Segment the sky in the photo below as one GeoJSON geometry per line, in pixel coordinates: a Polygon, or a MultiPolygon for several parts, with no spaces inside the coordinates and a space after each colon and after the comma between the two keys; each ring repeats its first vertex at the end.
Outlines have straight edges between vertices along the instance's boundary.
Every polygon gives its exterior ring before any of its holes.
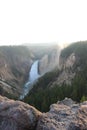
{"type": "Polygon", "coordinates": [[[37,43],[42,43],[40,44],[47,43],[57,43],[62,46],[72,42],[84,40],[87,40],[87,0],[0,0],[0,45],[15,45],[27,43],[32,43],[30,44],[37,43]]]}

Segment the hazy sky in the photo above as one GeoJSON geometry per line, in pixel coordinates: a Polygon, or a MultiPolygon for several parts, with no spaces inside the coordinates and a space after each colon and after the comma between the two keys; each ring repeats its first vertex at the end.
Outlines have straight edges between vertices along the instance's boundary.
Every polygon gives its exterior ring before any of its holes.
{"type": "Polygon", "coordinates": [[[87,0],[0,0],[0,45],[9,44],[13,44],[32,43],[45,43],[50,42],[63,43],[67,43],[75,41],[83,40],[87,40],[87,0]]]}

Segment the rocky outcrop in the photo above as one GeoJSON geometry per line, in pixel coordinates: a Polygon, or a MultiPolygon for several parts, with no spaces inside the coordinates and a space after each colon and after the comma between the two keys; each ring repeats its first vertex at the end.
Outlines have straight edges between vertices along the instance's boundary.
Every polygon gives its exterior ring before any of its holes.
{"type": "Polygon", "coordinates": [[[59,59],[60,53],[60,49],[58,46],[56,49],[51,52],[51,54],[45,54],[41,59],[39,62],[39,73],[42,75],[46,73],[47,72],[52,71],[55,67],[59,68],[59,59]]]}
{"type": "Polygon", "coordinates": [[[64,58],[60,56],[60,58],[59,65],[60,63],[59,67],[60,65],[60,69],[67,69],[73,67],[73,65],[74,65],[76,61],[76,57],[75,53],[71,53],[70,56],[69,56],[66,58],[64,58]]]}
{"type": "Polygon", "coordinates": [[[58,101],[56,104],[52,104],[50,107],[50,111],[46,113],[41,113],[41,112],[37,110],[33,107],[20,101],[17,101],[11,100],[5,97],[0,96],[0,130],[87,130],[87,101],[84,102],[80,104],[77,104],[72,100],[68,98],[66,98],[62,101],[58,101]]]}
{"type": "Polygon", "coordinates": [[[63,84],[71,85],[72,81],[74,78],[76,74],[76,72],[71,70],[73,70],[73,67],[76,63],[76,58],[75,53],[72,53],[69,57],[65,58],[61,58],[60,56],[59,68],[61,72],[54,82],[52,83],[51,87],[52,87],[56,84],[61,86],[63,84]]]}
{"type": "Polygon", "coordinates": [[[67,98],[61,102],[59,102],[56,104],[51,105],[50,107],[50,111],[46,113],[42,114],[38,123],[37,130],[87,130],[87,102],[86,102],[82,104],[74,104],[76,103],[71,100],[72,99],[67,99],[67,98]]]}
{"type": "Polygon", "coordinates": [[[4,96],[5,95],[10,98],[17,98],[18,97],[20,93],[18,92],[21,92],[20,86],[17,91],[16,93],[16,87],[13,87],[5,82],[4,82],[0,80],[0,94],[4,96]]]}
{"type": "Polygon", "coordinates": [[[9,100],[8,98],[0,96],[0,130],[35,130],[37,124],[37,120],[38,122],[40,115],[41,117],[41,112],[40,112],[33,107],[29,105],[19,101],[9,100]]]}

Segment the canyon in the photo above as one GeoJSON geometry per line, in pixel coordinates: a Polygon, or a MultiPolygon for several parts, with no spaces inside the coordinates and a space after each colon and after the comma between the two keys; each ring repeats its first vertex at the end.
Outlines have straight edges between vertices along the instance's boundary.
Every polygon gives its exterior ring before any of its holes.
{"type": "Polygon", "coordinates": [[[82,42],[74,43],[60,51],[59,47],[55,46],[53,47],[47,46],[41,47],[24,46],[0,47],[0,130],[87,130],[87,100],[87,85],[87,48],[87,42],[82,42]]]}
{"type": "MultiPolygon", "coordinates": [[[[87,41],[84,41],[80,42],[74,43],[67,47],[62,50],[59,57],[59,66],[55,67],[52,71],[46,73],[38,79],[38,80],[33,86],[33,88],[32,88],[24,99],[24,102],[28,103],[32,105],[38,109],[39,110],[43,112],[45,112],[49,110],[49,106],[58,100],[62,100],[66,97],[68,97],[78,102],[80,102],[86,100],[87,100],[87,63],[87,41]]],[[[45,57],[47,57],[46,55],[45,57]]]]}
{"type": "Polygon", "coordinates": [[[34,82],[35,79],[32,78],[37,77],[37,73],[36,71],[36,76],[34,76],[35,74],[35,69],[37,72],[38,70],[38,77],[39,75],[43,75],[47,72],[50,71],[58,65],[58,60],[60,52],[58,51],[59,49],[59,47],[55,45],[51,46],[44,45],[42,46],[1,46],[0,49],[0,94],[4,96],[6,96],[10,98],[19,99],[20,95],[26,95],[31,87],[33,82],[34,82]],[[33,64],[38,60],[38,64],[37,68],[35,65],[33,72],[32,69],[33,64]],[[44,61],[44,56],[45,58],[47,54],[47,57],[44,61]],[[52,63],[54,63],[53,65],[52,67],[52,63]],[[32,82],[31,84],[29,83],[32,82]],[[28,87],[29,85],[30,87],[28,87]],[[33,74],[30,74],[31,73],[33,74]]]}

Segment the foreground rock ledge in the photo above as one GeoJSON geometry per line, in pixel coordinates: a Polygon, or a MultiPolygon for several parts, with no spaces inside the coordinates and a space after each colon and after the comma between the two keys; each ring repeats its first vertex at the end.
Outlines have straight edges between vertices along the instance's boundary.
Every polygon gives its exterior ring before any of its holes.
{"type": "Polygon", "coordinates": [[[27,104],[20,101],[17,101],[11,100],[5,97],[0,96],[0,130],[87,130],[87,102],[84,102],[80,104],[76,104],[75,102],[68,98],[66,98],[62,101],[58,101],[56,104],[52,104],[50,107],[50,111],[46,113],[43,113],[43,114],[37,110],[33,107],[27,104]]]}
{"type": "Polygon", "coordinates": [[[42,114],[42,116],[41,116],[37,126],[37,129],[35,130],[87,130],[87,102],[85,102],[81,104],[74,104],[76,103],[71,100],[72,99],[65,98],[63,101],[59,102],[56,104],[51,105],[50,107],[50,111],[46,113],[42,114]]]}
{"type": "Polygon", "coordinates": [[[29,105],[19,101],[16,101],[8,99],[5,97],[0,96],[0,130],[34,130],[36,128],[37,122],[41,114],[40,112],[33,107],[29,105]]]}

